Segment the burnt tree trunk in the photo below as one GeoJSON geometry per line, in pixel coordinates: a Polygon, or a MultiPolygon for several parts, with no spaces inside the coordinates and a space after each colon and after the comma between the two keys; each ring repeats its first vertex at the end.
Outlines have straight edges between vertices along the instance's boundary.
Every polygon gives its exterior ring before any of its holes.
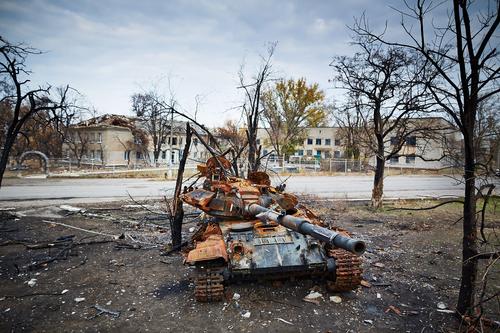
{"type": "Polygon", "coordinates": [[[371,202],[372,208],[377,209],[381,209],[383,202],[383,191],[384,179],[385,163],[386,159],[385,154],[384,139],[382,121],[380,110],[381,108],[381,103],[377,100],[375,103],[374,113],[374,117],[375,135],[377,141],[376,152],[376,162],[374,179],[371,202]]]}
{"type": "Polygon", "coordinates": [[[466,112],[465,114],[469,115],[469,119],[465,119],[464,124],[467,130],[464,134],[464,163],[465,191],[464,197],[463,220],[462,261],[462,266],[461,281],[457,307],[457,312],[461,315],[472,315],[475,298],[478,263],[477,256],[478,252],[477,235],[476,201],[475,176],[475,160],[473,130],[474,130],[474,116],[466,112]]]}
{"type": "Polygon", "coordinates": [[[251,131],[247,131],[247,137],[249,145],[248,150],[248,171],[251,172],[258,171],[259,167],[258,159],[257,152],[258,154],[257,141],[256,133],[257,132],[252,129],[249,130],[251,131]]]}
{"type": "Polygon", "coordinates": [[[10,151],[14,143],[16,135],[7,135],[5,144],[4,145],[0,161],[0,187],[1,187],[5,170],[6,170],[10,153],[10,151]]]}
{"type": "Polygon", "coordinates": [[[383,203],[383,198],[382,200],[383,194],[384,179],[385,163],[385,158],[378,156],[376,158],[376,163],[374,179],[373,188],[372,193],[371,204],[373,208],[378,209],[382,207],[383,203]]]}
{"type": "Polygon", "coordinates": [[[180,196],[182,188],[184,169],[185,171],[185,166],[188,156],[191,143],[192,133],[189,123],[187,123],[186,128],[186,140],[182,156],[179,165],[177,176],[176,183],[172,205],[173,205],[173,219],[171,225],[172,249],[180,249],[182,242],[182,225],[184,214],[183,207],[183,203],[179,196],[180,196]]]}

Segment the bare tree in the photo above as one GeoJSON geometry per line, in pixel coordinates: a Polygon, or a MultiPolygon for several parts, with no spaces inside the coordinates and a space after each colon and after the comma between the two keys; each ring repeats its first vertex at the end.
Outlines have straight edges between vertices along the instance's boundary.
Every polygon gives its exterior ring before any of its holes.
{"type": "Polygon", "coordinates": [[[379,209],[382,205],[385,164],[387,160],[399,156],[400,152],[410,136],[422,131],[420,124],[414,120],[428,107],[426,92],[419,78],[423,72],[419,67],[418,59],[414,54],[395,47],[386,48],[381,44],[362,38],[358,38],[355,43],[361,47],[362,52],[357,53],[352,57],[336,57],[331,64],[335,72],[334,80],[338,83],[339,88],[346,89],[350,102],[354,104],[345,107],[349,110],[354,110],[357,120],[361,122],[361,128],[364,133],[358,140],[365,139],[364,145],[375,155],[376,162],[372,196],[372,206],[379,209]]]}
{"type": "Polygon", "coordinates": [[[239,160],[242,155],[248,144],[245,133],[239,128],[236,122],[229,120],[224,123],[224,126],[217,128],[215,133],[218,139],[219,139],[228,146],[223,148],[228,148],[227,153],[231,154],[231,162],[232,166],[235,176],[239,176],[239,160]]]}
{"type": "Polygon", "coordinates": [[[27,121],[33,118],[36,114],[44,112],[49,112],[62,109],[66,107],[66,95],[70,88],[66,86],[57,100],[51,96],[51,86],[40,87],[36,88],[30,88],[30,82],[29,77],[31,73],[26,67],[27,58],[32,55],[40,54],[41,52],[28,46],[21,44],[14,44],[9,42],[0,36],[0,105],[2,105],[1,112],[11,110],[5,125],[4,137],[2,137],[2,142],[0,162],[0,187],[5,172],[11,150],[17,138],[27,121]]]}
{"type": "Polygon", "coordinates": [[[365,158],[369,150],[370,149],[365,149],[365,146],[361,144],[368,141],[361,138],[365,134],[363,130],[362,121],[363,120],[361,110],[358,104],[359,98],[352,98],[345,103],[341,108],[332,113],[333,118],[338,128],[338,136],[343,141],[344,151],[344,157],[351,159],[356,159],[360,158],[363,151],[363,155],[365,158]]]}
{"type": "Polygon", "coordinates": [[[77,162],[77,166],[80,167],[83,158],[87,156],[89,144],[90,142],[90,138],[88,134],[85,130],[80,127],[76,126],[71,126],[67,131],[71,133],[65,134],[64,144],[65,143],[71,153],[70,158],[75,158],[77,162]]]}
{"type": "Polygon", "coordinates": [[[434,75],[429,76],[426,85],[436,102],[460,130],[463,138],[464,157],[463,161],[465,186],[463,215],[462,272],[457,308],[458,314],[474,316],[475,299],[477,283],[478,261],[478,229],[476,211],[476,171],[478,167],[476,145],[476,126],[479,104],[500,92],[499,80],[500,76],[497,43],[495,36],[500,20],[500,1],[475,2],[464,0],[456,0],[435,4],[430,1],[418,0],[413,4],[405,3],[406,7],[401,10],[397,9],[401,14],[401,25],[408,37],[408,42],[391,42],[382,34],[373,33],[364,19],[358,20],[355,25],[355,31],[360,35],[396,47],[400,47],[420,53],[434,70],[434,75]],[[447,22],[441,25],[433,19],[432,13],[438,6],[451,5],[447,22]]]}
{"type": "Polygon", "coordinates": [[[248,143],[248,169],[250,172],[259,170],[260,164],[260,148],[257,143],[258,128],[262,113],[261,101],[262,93],[266,83],[270,81],[272,73],[271,70],[272,66],[271,59],[274,53],[277,43],[275,42],[269,45],[267,52],[267,56],[261,58],[261,63],[260,68],[255,76],[250,81],[245,77],[243,65],[242,65],[238,74],[240,86],[238,88],[244,90],[245,96],[245,101],[242,107],[246,123],[246,132],[248,143]]]}
{"type": "Polygon", "coordinates": [[[132,110],[140,120],[140,122],[152,140],[154,165],[155,163],[156,166],[160,155],[162,146],[166,141],[170,133],[170,129],[173,125],[171,119],[172,109],[174,102],[172,101],[170,108],[166,108],[160,103],[160,99],[157,93],[153,91],[145,93],[137,93],[132,96],[132,110]]]}

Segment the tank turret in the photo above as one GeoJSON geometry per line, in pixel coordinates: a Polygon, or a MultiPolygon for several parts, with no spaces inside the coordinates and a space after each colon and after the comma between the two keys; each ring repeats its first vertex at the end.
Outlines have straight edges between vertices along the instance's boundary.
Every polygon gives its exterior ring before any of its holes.
{"type": "Polygon", "coordinates": [[[251,215],[253,215],[260,220],[265,222],[269,220],[276,222],[290,229],[312,237],[333,246],[344,249],[358,255],[365,253],[366,246],[363,241],[344,236],[339,233],[311,223],[308,219],[291,215],[287,215],[285,210],[279,213],[268,208],[255,204],[250,204],[244,209],[251,215]]]}

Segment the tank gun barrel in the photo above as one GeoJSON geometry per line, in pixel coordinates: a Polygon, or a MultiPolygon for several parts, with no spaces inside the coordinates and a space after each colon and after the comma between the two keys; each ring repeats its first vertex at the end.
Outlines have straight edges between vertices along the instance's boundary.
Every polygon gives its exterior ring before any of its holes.
{"type": "Polygon", "coordinates": [[[268,208],[255,204],[250,204],[245,207],[246,212],[250,215],[263,220],[271,220],[297,232],[308,235],[314,238],[335,246],[349,251],[358,255],[362,255],[367,247],[363,241],[350,238],[328,229],[319,226],[312,223],[307,219],[290,215],[281,214],[268,208]]]}

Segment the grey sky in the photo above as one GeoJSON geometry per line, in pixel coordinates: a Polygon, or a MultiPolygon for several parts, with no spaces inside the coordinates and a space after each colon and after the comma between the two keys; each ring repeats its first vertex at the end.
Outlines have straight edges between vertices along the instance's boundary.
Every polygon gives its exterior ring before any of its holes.
{"type": "MultiPolygon", "coordinates": [[[[10,1],[1,0],[0,5],[0,33],[11,42],[24,42],[47,53],[32,57],[30,61],[34,83],[69,84],[78,89],[100,113],[130,114],[130,95],[162,77],[170,76],[173,90],[182,107],[187,110],[193,110],[196,94],[203,96],[198,118],[209,125],[220,125],[226,119],[238,119],[238,111],[230,109],[242,103],[241,91],[237,90],[237,73],[242,62],[246,62],[247,73],[255,72],[259,53],[265,53],[265,42],[278,41],[273,64],[278,77],[305,77],[310,82],[318,82],[330,98],[340,98],[328,82],[331,72],[328,65],[334,55],[350,53],[348,24],[365,11],[374,27],[379,26],[387,19],[396,17],[386,1],[363,0],[331,1],[215,1],[137,1],[133,0],[85,1],[54,1],[44,0],[10,1]]],[[[166,79],[159,86],[166,90],[166,79]]]]}

